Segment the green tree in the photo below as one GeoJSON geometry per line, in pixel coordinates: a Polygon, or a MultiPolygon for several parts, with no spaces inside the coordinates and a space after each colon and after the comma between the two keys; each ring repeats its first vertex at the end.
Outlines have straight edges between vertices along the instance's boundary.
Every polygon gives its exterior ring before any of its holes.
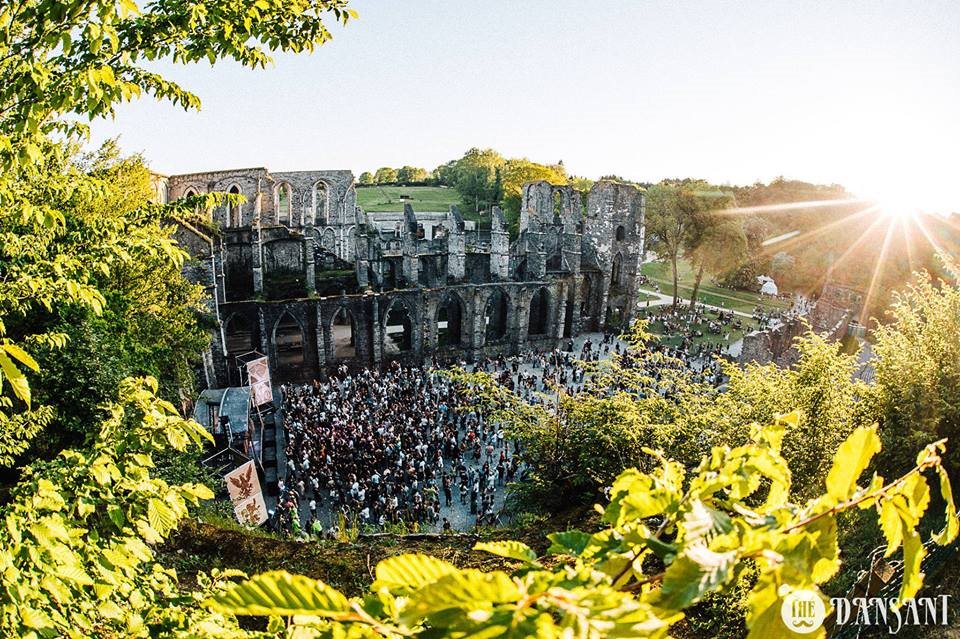
{"type": "Polygon", "coordinates": [[[697,229],[700,224],[700,217],[711,207],[710,186],[702,182],[694,181],[675,182],[665,181],[651,187],[647,191],[646,202],[647,211],[646,224],[650,247],[661,257],[670,261],[673,283],[673,308],[678,305],[678,261],[690,243],[691,236],[697,229]]]}
{"type": "Polygon", "coordinates": [[[374,175],[370,172],[364,172],[359,175],[358,181],[359,186],[371,186],[376,183],[374,175]]]}
{"type": "Polygon", "coordinates": [[[565,170],[562,165],[543,165],[524,158],[506,160],[500,170],[502,198],[502,206],[507,219],[511,227],[515,227],[519,219],[523,185],[529,182],[540,181],[546,181],[556,185],[566,184],[568,180],[565,170]]]}
{"type": "Polygon", "coordinates": [[[505,161],[501,155],[492,149],[484,149],[472,148],[464,156],[455,162],[454,167],[450,170],[454,186],[457,190],[465,207],[476,212],[500,203],[502,196],[501,178],[500,173],[505,161]]]}
{"type": "Polygon", "coordinates": [[[381,167],[374,173],[374,180],[377,185],[385,185],[396,184],[398,175],[397,170],[389,167],[381,167]]]}
{"type": "MultiPolygon", "coordinates": [[[[353,14],[342,0],[247,4],[239,1],[189,5],[161,0],[142,9],[128,1],[52,4],[39,0],[25,0],[4,13],[4,27],[0,32],[0,253],[0,359],[2,390],[0,409],[0,461],[9,464],[53,417],[49,407],[33,405],[26,370],[40,371],[30,350],[65,347],[68,335],[52,330],[32,330],[22,321],[32,313],[79,305],[101,315],[107,302],[95,279],[143,255],[157,255],[179,264],[185,256],[171,241],[157,237],[152,228],[129,228],[125,220],[83,218],[79,227],[63,208],[88,206],[101,186],[72,161],[74,143],[87,129],[76,117],[112,116],[116,104],[146,92],[191,109],[200,105],[197,96],[141,65],[165,56],[182,63],[230,58],[250,67],[263,67],[270,59],[265,50],[310,50],[331,38],[323,19],[327,15],[345,23],[353,14]],[[11,338],[6,328],[19,322],[24,331],[11,338]]],[[[201,199],[204,206],[216,205],[223,199],[216,195],[201,199]]]]}
{"type": "MultiPolygon", "coordinates": [[[[692,228],[683,251],[696,273],[690,301],[690,309],[694,308],[704,273],[717,275],[738,266],[747,257],[747,241],[742,225],[739,220],[724,217],[717,209],[704,210],[692,228]]],[[[720,202],[714,201],[714,205],[720,205],[720,202]]]]}
{"type": "MultiPolygon", "coordinates": [[[[888,463],[891,470],[902,469],[910,463],[905,448],[925,438],[949,438],[952,443],[960,439],[960,314],[960,288],[943,281],[935,281],[924,271],[903,291],[895,295],[890,313],[891,323],[878,326],[875,335],[876,401],[883,416],[881,434],[888,447],[888,463]]],[[[960,467],[960,458],[954,450],[947,462],[953,468],[960,467]]],[[[949,271],[960,273],[949,257],[942,256],[949,271]]]]}
{"type": "Polygon", "coordinates": [[[402,185],[423,184],[429,180],[430,175],[425,169],[406,165],[397,170],[397,183],[402,185]]]}
{"type": "MultiPolygon", "coordinates": [[[[34,385],[35,400],[54,409],[54,420],[44,437],[37,440],[43,456],[49,458],[62,447],[82,443],[100,414],[99,405],[113,398],[120,382],[124,377],[149,375],[161,380],[160,395],[174,403],[194,395],[194,372],[202,349],[208,344],[207,331],[201,320],[208,317],[202,286],[190,284],[181,274],[179,260],[172,260],[164,255],[138,250],[129,260],[118,262],[109,273],[93,273],[92,282],[105,299],[99,315],[86,307],[75,305],[33,310],[20,318],[12,318],[8,325],[9,334],[17,338],[41,331],[66,336],[68,349],[38,347],[34,353],[44,373],[34,385]]],[[[164,220],[163,210],[148,204],[154,193],[147,169],[139,158],[120,159],[112,141],[94,154],[77,160],[89,184],[99,189],[95,198],[63,202],[62,207],[68,226],[80,231],[111,227],[155,237],[157,242],[172,242],[173,227],[164,220]]]]}

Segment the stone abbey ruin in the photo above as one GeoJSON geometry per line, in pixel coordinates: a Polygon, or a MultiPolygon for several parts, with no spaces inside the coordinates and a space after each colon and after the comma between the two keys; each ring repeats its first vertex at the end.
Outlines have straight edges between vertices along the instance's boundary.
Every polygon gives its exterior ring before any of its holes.
{"type": "Polygon", "coordinates": [[[337,366],[378,367],[395,360],[406,364],[468,360],[501,353],[514,354],[526,348],[548,349],[579,333],[626,325],[635,317],[637,284],[644,252],[644,193],[631,185],[600,181],[586,193],[544,182],[527,183],[523,189],[518,235],[511,239],[502,211],[495,207],[477,224],[465,222],[456,206],[445,212],[416,212],[407,203],[402,213],[368,213],[359,208],[351,171],[309,171],[277,173],[255,168],[162,177],[157,177],[158,198],[163,201],[215,191],[244,195],[246,203],[210,210],[212,231],[181,222],[177,232],[177,241],[197,259],[189,266],[191,278],[207,287],[217,322],[210,351],[205,355],[206,376],[211,387],[240,384],[236,356],[256,350],[268,355],[274,380],[312,379],[337,366]]]}

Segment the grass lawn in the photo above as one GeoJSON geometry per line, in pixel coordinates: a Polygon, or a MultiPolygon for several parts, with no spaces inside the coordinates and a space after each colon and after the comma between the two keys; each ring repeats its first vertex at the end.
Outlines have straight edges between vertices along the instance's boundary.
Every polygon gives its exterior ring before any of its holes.
{"type": "Polygon", "coordinates": [[[455,204],[462,208],[458,192],[453,188],[420,186],[412,187],[386,186],[356,187],[358,204],[367,212],[387,212],[402,211],[405,201],[400,199],[401,195],[411,196],[409,200],[415,211],[447,211],[450,205],[455,204]]]}
{"type": "MultiPolygon", "coordinates": [[[[748,291],[736,290],[718,287],[708,282],[705,275],[698,292],[698,301],[708,304],[751,314],[758,305],[768,309],[789,309],[790,303],[748,291]]],[[[669,295],[672,293],[672,279],[670,265],[665,262],[653,262],[643,264],[641,270],[651,281],[658,284],[662,293],[669,295]]],[[[681,260],[678,265],[679,295],[687,300],[692,293],[695,276],[688,262],[681,260]]]]}
{"type": "MultiPolygon", "coordinates": [[[[716,335],[709,332],[709,326],[707,322],[693,324],[686,327],[684,334],[688,332],[692,334],[698,330],[704,333],[703,337],[693,337],[693,344],[707,343],[711,345],[720,344],[726,346],[742,338],[744,333],[752,331],[757,326],[757,322],[748,318],[739,318],[742,324],[742,330],[729,329],[729,339],[724,340],[724,334],[716,335]]],[[[665,334],[663,323],[654,320],[649,326],[649,330],[661,338],[659,343],[675,346],[680,344],[683,338],[682,334],[665,334]]],[[[641,309],[640,317],[646,316],[645,309],[641,309]]]]}

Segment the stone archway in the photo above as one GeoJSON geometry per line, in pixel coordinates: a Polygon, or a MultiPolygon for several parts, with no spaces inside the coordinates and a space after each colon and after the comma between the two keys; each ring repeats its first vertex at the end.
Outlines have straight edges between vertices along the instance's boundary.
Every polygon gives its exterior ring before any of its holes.
{"type": "Polygon", "coordinates": [[[346,306],[341,306],[337,311],[331,321],[330,328],[331,354],[334,359],[347,359],[356,357],[356,323],[352,313],[346,306]]]}
{"type": "Polygon", "coordinates": [[[385,355],[393,355],[410,351],[413,347],[413,321],[409,310],[404,302],[396,299],[388,308],[384,321],[383,342],[385,355]]]}
{"type": "Polygon", "coordinates": [[[449,292],[443,299],[437,309],[436,320],[437,348],[461,346],[464,338],[463,325],[465,313],[463,301],[457,293],[449,292]]]}
{"type": "Polygon", "coordinates": [[[548,334],[549,330],[548,322],[549,318],[550,298],[549,293],[545,287],[540,287],[531,298],[529,307],[528,326],[528,336],[544,336],[548,334]]]}
{"type": "Polygon", "coordinates": [[[509,315],[509,297],[499,286],[491,293],[486,302],[483,315],[485,343],[498,342],[507,335],[509,315]]]}

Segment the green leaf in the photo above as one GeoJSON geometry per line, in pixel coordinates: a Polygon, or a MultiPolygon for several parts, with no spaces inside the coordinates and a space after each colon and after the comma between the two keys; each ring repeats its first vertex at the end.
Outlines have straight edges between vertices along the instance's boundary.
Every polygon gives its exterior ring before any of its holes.
{"type": "Polygon", "coordinates": [[[522,595],[515,582],[507,575],[500,571],[485,573],[478,570],[469,569],[450,573],[410,594],[407,606],[402,611],[402,618],[410,622],[452,608],[468,610],[481,610],[495,604],[517,601],[522,595]]]}
{"type": "Polygon", "coordinates": [[[589,544],[591,539],[591,535],[580,531],[572,530],[554,533],[547,535],[548,539],[552,542],[548,549],[548,553],[553,554],[564,554],[573,556],[577,556],[581,555],[589,544]]]}
{"type": "Polygon", "coordinates": [[[746,620],[749,631],[747,639],[823,639],[826,635],[826,631],[822,626],[811,633],[803,634],[794,633],[784,625],[781,615],[782,600],[778,594],[778,588],[771,575],[766,575],[761,578],[747,597],[747,611],[746,620]]]}
{"type": "Polygon", "coordinates": [[[941,497],[945,503],[946,521],[943,529],[932,536],[933,540],[940,545],[946,545],[951,543],[957,538],[960,525],[958,521],[956,507],[953,499],[952,490],[949,477],[942,466],[937,466],[937,472],[939,477],[941,497]]]}
{"type": "Polygon", "coordinates": [[[297,575],[292,575],[284,571],[272,571],[254,577],[244,582],[233,585],[224,592],[214,597],[213,603],[217,609],[239,615],[276,616],[301,615],[311,615],[323,617],[332,617],[338,614],[351,611],[349,601],[340,592],[320,581],[297,575]]]}
{"type": "Polygon", "coordinates": [[[44,612],[27,607],[21,607],[18,611],[23,624],[29,628],[38,629],[43,629],[52,627],[53,623],[49,616],[44,612]]]}
{"type": "Polygon", "coordinates": [[[535,552],[525,544],[521,542],[510,540],[503,541],[481,542],[476,544],[473,549],[477,551],[487,552],[498,556],[521,561],[532,564],[536,564],[537,556],[535,552]]]}
{"type": "Polygon", "coordinates": [[[900,499],[898,496],[892,499],[884,500],[880,507],[880,514],[879,523],[887,543],[887,546],[884,557],[888,557],[894,553],[900,545],[902,541],[902,532],[903,528],[900,516],[894,503],[894,499],[900,499]]]}
{"type": "Polygon", "coordinates": [[[15,395],[25,403],[29,407],[31,399],[29,385],[28,381],[24,375],[4,352],[0,352],[0,368],[10,384],[15,395]]]}
{"type": "Polygon", "coordinates": [[[840,567],[839,554],[839,548],[837,540],[837,525],[835,517],[829,516],[820,519],[807,526],[805,532],[813,539],[812,554],[813,567],[810,572],[810,576],[814,583],[821,584],[827,581],[836,574],[840,567]]]}
{"type": "Polygon", "coordinates": [[[736,551],[714,552],[704,544],[698,544],[687,548],[666,570],[657,605],[671,610],[681,610],[701,599],[706,594],[718,589],[732,578],[737,556],[736,551]]]}
{"type": "Polygon", "coordinates": [[[868,465],[874,455],[881,450],[881,442],[876,433],[876,425],[868,428],[859,427],[841,444],[834,456],[833,464],[828,474],[826,482],[827,494],[838,502],[845,501],[852,496],[856,488],[856,482],[868,465]]]}
{"type": "Polygon", "coordinates": [[[2,347],[7,353],[35,372],[39,372],[39,366],[35,360],[25,351],[14,343],[5,343],[2,347]]]}
{"type": "Polygon", "coordinates": [[[166,534],[170,530],[177,524],[177,518],[173,510],[165,503],[158,498],[152,498],[148,501],[147,516],[150,527],[162,535],[166,534]]]}
{"type": "Polygon", "coordinates": [[[922,560],[926,553],[919,535],[916,531],[905,529],[903,538],[904,568],[903,581],[899,596],[900,602],[914,597],[922,585],[923,581],[923,574],[921,570],[922,560]]]}
{"type": "Polygon", "coordinates": [[[376,590],[384,587],[390,589],[404,588],[417,589],[424,585],[435,581],[448,574],[459,571],[453,564],[428,555],[408,553],[390,557],[379,562],[376,568],[376,580],[372,588],[376,590]]]}
{"type": "Polygon", "coordinates": [[[126,518],[122,508],[116,505],[110,505],[107,509],[108,515],[116,527],[120,530],[123,528],[126,518]]]}

